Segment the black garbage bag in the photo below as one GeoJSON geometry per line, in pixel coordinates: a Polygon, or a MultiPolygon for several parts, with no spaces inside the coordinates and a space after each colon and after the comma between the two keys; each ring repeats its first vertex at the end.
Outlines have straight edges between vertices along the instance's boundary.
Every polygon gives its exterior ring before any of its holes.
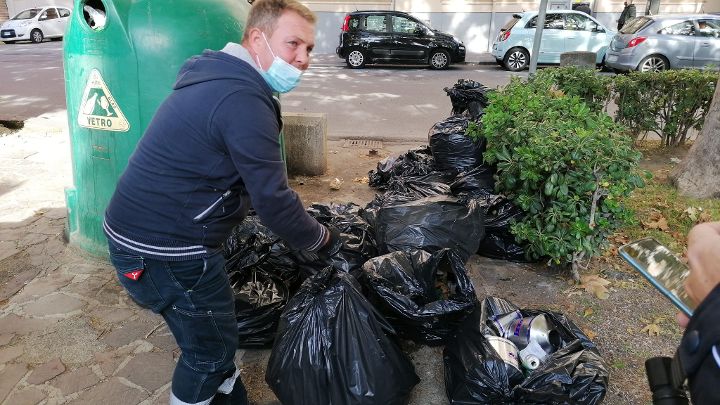
{"type": "Polygon", "coordinates": [[[226,257],[226,268],[234,295],[236,318],[238,326],[239,348],[269,348],[273,341],[280,315],[291,294],[300,284],[298,265],[292,256],[291,251],[282,241],[260,222],[258,217],[250,215],[241,224],[234,228],[224,245],[224,253],[226,257]]]}
{"type": "Polygon", "coordinates": [[[346,272],[352,272],[359,271],[365,260],[378,255],[373,229],[362,216],[363,210],[357,205],[353,203],[339,204],[330,203],[330,205],[314,204],[306,211],[323,225],[334,227],[340,232],[340,237],[343,242],[339,252],[326,259],[322,259],[313,253],[293,251],[295,259],[304,278],[314,274],[326,267],[331,266],[346,272]]]}
{"type": "Polygon", "coordinates": [[[434,169],[440,171],[450,171],[456,173],[469,171],[483,163],[483,155],[486,146],[486,142],[484,138],[476,142],[465,134],[470,120],[466,115],[453,115],[442,121],[436,123],[430,130],[428,136],[430,149],[432,153],[434,169]]]}
{"type": "Polygon", "coordinates": [[[502,196],[492,196],[488,198],[478,198],[478,203],[485,208],[485,237],[480,243],[477,253],[482,256],[496,259],[507,260],[517,262],[526,262],[530,261],[526,256],[526,249],[524,245],[517,242],[510,229],[511,224],[524,218],[524,212],[510,201],[502,196]]]}
{"type": "Polygon", "coordinates": [[[297,287],[300,281],[297,262],[293,257],[292,251],[285,243],[260,221],[259,217],[251,214],[240,224],[234,228],[224,244],[224,254],[226,258],[225,268],[228,273],[254,267],[261,264],[264,270],[281,278],[293,289],[297,287]]]}
{"type": "Polygon", "coordinates": [[[500,298],[488,297],[483,302],[480,308],[468,316],[455,335],[448,341],[443,353],[445,372],[446,392],[451,404],[473,405],[480,404],[600,404],[606,393],[609,375],[606,363],[593,343],[574,323],[558,312],[520,309],[522,316],[532,316],[544,314],[558,332],[562,343],[560,348],[549,356],[538,368],[525,375],[513,367],[506,364],[488,342],[486,335],[496,335],[495,329],[489,326],[488,319],[496,315],[501,315],[518,310],[516,306],[500,298]]]}
{"type": "Polygon", "coordinates": [[[452,250],[444,249],[432,254],[418,249],[407,252],[394,252],[371,259],[365,263],[360,281],[366,288],[370,300],[386,318],[397,331],[399,336],[422,344],[435,345],[442,344],[457,328],[464,319],[477,306],[477,300],[472,283],[467,275],[462,259],[452,250]]]}
{"type": "Polygon", "coordinates": [[[454,181],[450,184],[450,188],[453,195],[458,196],[464,196],[468,198],[477,198],[494,194],[495,181],[494,177],[496,170],[493,166],[482,164],[469,171],[458,174],[454,181]]]}
{"type": "Polygon", "coordinates": [[[366,217],[376,231],[376,239],[378,250],[381,254],[402,250],[421,249],[432,253],[447,247],[456,250],[464,262],[477,251],[480,240],[484,237],[483,214],[482,209],[474,203],[465,204],[454,197],[442,195],[422,198],[414,201],[393,203],[389,202],[379,207],[367,206],[366,217]]]}
{"type": "Polygon", "coordinates": [[[235,313],[238,327],[239,343],[239,348],[269,348],[273,342],[280,316],[290,296],[290,286],[279,276],[263,270],[259,267],[250,267],[229,274],[230,283],[234,293],[235,313]]]}
{"type": "Polygon", "coordinates": [[[412,364],[395,342],[393,329],[363,296],[355,279],[349,274],[330,268],[326,268],[305,281],[295,296],[291,299],[282,315],[277,337],[267,366],[266,381],[283,405],[405,405],[412,389],[419,381],[412,364]]]}
{"type": "Polygon", "coordinates": [[[420,176],[425,175],[433,171],[433,158],[429,147],[426,147],[410,150],[404,154],[397,156],[391,156],[381,161],[377,165],[377,169],[369,172],[369,186],[383,190],[392,178],[399,177],[420,176]]]}
{"type": "Polygon", "coordinates": [[[452,108],[452,114],[461,114],[466,112],[471,115],[472,119],[476,120],[482,115],[482,111],[488,106],[488,99],[487,95],[491,90],[476,81],[463,79],[459,79],[451,88],[443,88],[451,100],[452,108]]]}
{"type": "Polygon", "coordinates": [[[422,198],[440,195],[450,195],[451,191],[450,187],[447,183],[447,177],[439,172],[434,172],[423,176],[397,177],[390,180],[386,186],[385,192],[381,194],[376,194],[375,198],[370,204],[371,207],[378,207],[389,204],[401,202],[408,202],[418,200],[422,198]]]}

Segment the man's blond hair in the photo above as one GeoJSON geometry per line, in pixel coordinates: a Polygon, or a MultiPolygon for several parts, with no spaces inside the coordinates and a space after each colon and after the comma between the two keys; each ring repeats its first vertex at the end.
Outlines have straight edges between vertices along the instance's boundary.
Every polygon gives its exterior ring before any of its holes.
{"type": "Polygon", "coordinates": [[[255,0],[252,5],[248,17],[243,37],[247,41],[250,29],[257,28],[264,32],[269,36],[273,33],[277,26],[277,22],[281,15],[286,11],[291,11],[296,13],[310,23],[314,25],[316,22],[316,16],[308,7],[295,0],[255,0]]]}

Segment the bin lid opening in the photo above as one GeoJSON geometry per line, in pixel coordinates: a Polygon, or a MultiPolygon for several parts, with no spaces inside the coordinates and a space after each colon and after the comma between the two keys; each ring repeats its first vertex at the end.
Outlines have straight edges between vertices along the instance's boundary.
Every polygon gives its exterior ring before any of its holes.
{"type": "Polygon", "coordinates": [[[83,19],[92,30],[102,30],[105,26],[107,21],[106,14],[106,10],[105,6],[101,0],[86,0],[82,2],[83,19]]]}

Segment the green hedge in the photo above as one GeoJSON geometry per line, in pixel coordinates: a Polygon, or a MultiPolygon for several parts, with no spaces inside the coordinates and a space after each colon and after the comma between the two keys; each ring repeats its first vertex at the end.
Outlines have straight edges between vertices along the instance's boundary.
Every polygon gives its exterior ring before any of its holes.
{"type": "MultiPolygon", "coordinates": [[[[539,75],[526,83],[514,77],[508,86],[493,93],[480,125],[471,125],[468,131],[470,137],[484,136],[487,140],[487,149],[484,155],[485,162],[497,165],[497,191],[505,195],[526,212],[525,218],[510,227],[518,242],[527,242],[529,258],[549,258],[553,264],[573,264],[574,276],[578,278],[578,267],[583,259],[597,254],[606,244],[609,235],[632,218],[631,212],[619,201],[635,188],[644,185],[637,165],[641,155],[633,149],[631,139],[621,133],[619,126],[603,111],[598,111],[596,103],[592,109],[578,96],[570,95],[569,87],[559,92],[551,75],[539,75]]],[[[573,79],[564,83],[574,83],[573,79]]]]}
{"type": "Polygon", "coordinates": [[[714,93],[714,89],[720,76],[719,72],[695,70],[668,70],[657,72],[632,72],[626,75],[611,76],[598,74],[593,70],[574,67],[545,68],[539,71],[536,77],[545,80],[552,80],[558,88],[567,94],[581,97],[594,112],[606,108],[612,99],[617,106],[615,121],[623,125],[628,134],[635,139],[646,133],[654,133],[659,136],[664,146],[675,146],[684,144],[687,139],[690,129],[700,130],[714,93]]]}

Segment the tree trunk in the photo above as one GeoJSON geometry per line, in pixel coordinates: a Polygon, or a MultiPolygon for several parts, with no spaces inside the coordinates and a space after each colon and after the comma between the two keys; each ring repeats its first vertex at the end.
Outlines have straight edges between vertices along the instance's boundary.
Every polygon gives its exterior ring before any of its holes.
{"type": "Polygon", "coordinates": [[[701,131],[684,160],[673,170],[670,177],[680,193],[687,196],[698,198],[715,198],[720,197],[720,80],[715,89],[715,93],[701,131]]]}

